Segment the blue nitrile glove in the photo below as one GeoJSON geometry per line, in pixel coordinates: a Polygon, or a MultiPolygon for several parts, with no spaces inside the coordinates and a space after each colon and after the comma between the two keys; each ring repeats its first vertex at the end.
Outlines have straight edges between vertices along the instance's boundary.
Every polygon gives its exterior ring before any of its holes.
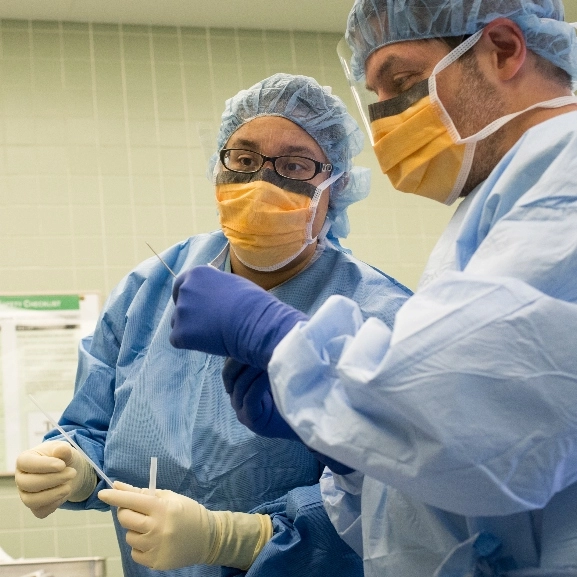
{"type": "Polygon", "coordinates": [[[309,451],[313,454],[318,461],[330,469],[334,473],[341,475],[347,475],[355,470],[325,455],[314,450],[309,447],[307,447],[309,451]]]}
{"type": "Polygon", "coordinates": [[[222,376],[226,391],[230,397],[231,403],[239,421],[253,432],[261,436],[294,440],[301,440],[281,416],[272,397],[268,373],[264,370],[241,363],[230,358],[225,361],[222,376]]]}
{"type": "Polygon", "coordinates": [[[222,272],[211,266],[198,266],[178,276],[173,289],[173,298],[176,304],[171,323],[170,343],[177,348],[184,348],[233,358],[251,366],[266,369],[276,346],[298,321],[307,321],[309,317],[303,313],[284,303],[252,282],[237,275],[222,272]]]}
{"type": "MultiPolygon", "coordinates": [[[[256,434],[266,437],[301,440],[282,417],[275,404],[272,396],[268,374],[265,370],[249,366],[230,358],[225,361],[222,375],[225,388],[230,397],[232,406],[240,422],[256,434]]],[[[352,469],[320,453],[309,448],[318,461],[327,466],[335,473],[343,475],[350,473],[352,469]]]]}

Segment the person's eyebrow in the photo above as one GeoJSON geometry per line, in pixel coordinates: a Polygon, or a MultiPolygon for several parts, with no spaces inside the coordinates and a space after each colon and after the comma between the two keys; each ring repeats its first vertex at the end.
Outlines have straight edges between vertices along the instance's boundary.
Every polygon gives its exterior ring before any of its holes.
{"type": "MultiPolygon", "coordinates": [[[[289,145],[282,148],[282,155],[304,155],[312,158],[316,157],[314,151],[310,148],[306,146],[296,145],[289,145]]],[[[236,139],[232,139],[232,145],[228,145],[229,148],[246,147],[251,150],[259,151],[259,147],[257,143],[249,139],[241,138],[236,139]]]]}
{"type": "Polygon", "coordinates": [[[308,147],[304,146],[296,146],[298,145],[293,146],[289,145],[289,146],[283,148],[283,152],[285,153],[309,156],[310,157],[314,157],[315,155],[314,151],[308,147]]]}
{"type": "MultiPolygon", "coordinates": [[[[374,77],[376,83],[379,84],[389,75],[394,67],[399,67],[409,65],[414,66],[416,60],[405,58],[395,54],[394,54],[387,57],[380,65],[376,71],[372,76],[374,77]]],[[[376,87],[366,83],[366,89],[372,92],[377,92],[376,87]]]]}
{"type": "Polygon", "coordinates": [[[247,147],[248,148],[257,151],[258,147],[257,143],[248,139],[240,138],[235,139],[233,136],[232,141],[232,146],[227,144],[227,148],[247,147]]]}

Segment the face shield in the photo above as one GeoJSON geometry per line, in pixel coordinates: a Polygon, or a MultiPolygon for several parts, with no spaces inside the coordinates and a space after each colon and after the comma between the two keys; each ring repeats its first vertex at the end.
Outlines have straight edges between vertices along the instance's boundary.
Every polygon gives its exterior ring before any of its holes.
{"type": "Polygon", "coordinates": [[[475,134],[462,136],[437,93],[437,75],[458,60],[480,40],[484,30],[480,30],[463,41],[436,64],[429,78],[416,83],[411,88],[392,98],[378,102],[378,97],[354,78],[349,68],[350,52],[344,38],[339,45],[339,54],[344,70],[383,173],[388,176],[393,186],[399,191],[423,196],[450,205],[461,195],[467,183],[471,170],[477,143],[491,135],[518,116],[536,108],[559,108],[577,102],[576,96],[565,96],[537,102],[526,108],[495,119],[475,134]]]}
{"type": "Polygon", "coordinates": [[[369,109],[369,105],[376,103],[378,100],[377,94],[368,90],[364,81],[355,80],[350,67],[353,54],[344,36],[337,45],[337,53],[356,104],[360,112],[363,124],[372,146],[374,145],[374,141],[371,129],[371,125],[369,109]]]}

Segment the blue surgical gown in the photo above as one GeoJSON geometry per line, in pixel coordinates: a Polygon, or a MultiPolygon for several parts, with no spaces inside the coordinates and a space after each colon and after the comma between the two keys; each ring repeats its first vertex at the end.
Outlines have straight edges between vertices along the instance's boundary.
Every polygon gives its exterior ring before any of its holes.
{"type": "MultiPolygon", "coordinates": [[[[311,567],[312,575],[325,576],[321,566],[332,567],[331,575],[362,575],[362,560],[338,537],[323,508],[318,485],[322,467],[301,442],[259,437],[238,422],[220,377],[224,359],[193,351],[175,349],[169,344],[170,321],[174,308],[171,293],[174,279],[156,257],[150,258],[125,277],[109,296],[94,334],[81,342],[75,395],[62,416],[61,423],[108,476],[141,487],[148,486],[150,456],[158,457],[157,486],[193,498],[213,510],[270,512],[275,536],[264,548],[247,575],[273,577],[291,574],[295,557],[311,567]]],[[[389,326],[410,292],[396,282],[326,241],[315,253],[312,263],[296,276],[271,290],[278,298],[311,315],[331,294],[342,294],[356,301],[367,317],[376,315],[389,326]]],[[[224,268],[228,242],[221,231],[192,238],[167,250],[162,256],[176,273],[207,262],[224,268]]],[[[118,524],[113,510],[125,575],[139,577],[162,574],[132,562],[124,531],[118,524]]],[[[195,577],[220,575],[221,567],[198,566],[167,572],[169,576],[195,577]]],[[[67,509],[109,509],[95,494],[105,486],[101,481],[92,495],[84,503],[65,503],[67,509]]]]}
{"type": "Polygon", "coordinates": [[[572,111],[531,128],[457,211],[456,219],[434,252],[422,285],[399,311],[392,331],[378,319],[364,320],[356,304],[342,297],[331,297],[309,322],[296,326],[275,349],[269,368],[274,397],[285,418],[309,446],[357,470],[348,476],[325,476],[320,483],[329,514],[343,538],[364,556],[366,577],[484,576],[553,577],[577,576],[577,114],[572,111]]]}

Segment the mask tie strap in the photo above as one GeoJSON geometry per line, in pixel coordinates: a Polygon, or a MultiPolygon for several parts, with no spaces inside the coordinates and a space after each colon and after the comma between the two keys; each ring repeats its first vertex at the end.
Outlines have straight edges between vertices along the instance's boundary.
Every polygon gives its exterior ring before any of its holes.
{"type": "Polygon", "coordinates": [[[333,175],[326,180],[319,184],[315,191],[315,197],[319,192],[319,196],[323,191],[337,180],[342,176],[343,176],[344,172],[340,172],[333,175]]]}
{"type": "MultiPolygon", "coordinates": [[[[537,108],[557,108],[577,103],[577,96],[573,95],[570,96],[560,97],[532,105],[523,110],[512,113],[495,120],[477,133],[465,138],[462,138],[438,96],[437,89],[436,77],[439,73],[457,60],[462,56],[474,45],[478,42],[484,30],[480,30],[458,46],[438,63],[433,70],[429,79],[429,92],[432,103],[439,109],[442,120],[455,144],[468,144],[477,142],[489,136],[513,119],[520,115],[537,108]]],[[[577,22],[571,25],[577,28],[577,22]]]]}
{"type": "Polygon", "coordinates": [[[467,144],[471,142],[476,142],[485,138],[495,132],[511,120],[524,113],[539,108],[543,108],[550,109],[563,107],[572,104],[577,104],[577,96],[573,95],[557,98],[537,103],[517,112],[509,114],[496,120],[477,133],[469,137],[460,139],[455,143],[460,144],[467,144]]]}
{"type": "Polygon", "coordinates": [[[442,71],[460,58],[479,41],[483,32],[482,28],[463,42],[437,63],[432,72],[429,78],[429,96],[432,104],[437,108],[443,123],[447,129],[453,141],[459,140],[460,136],[454,125],[452,120],[438,96],[436,76],[442,71]]]}

